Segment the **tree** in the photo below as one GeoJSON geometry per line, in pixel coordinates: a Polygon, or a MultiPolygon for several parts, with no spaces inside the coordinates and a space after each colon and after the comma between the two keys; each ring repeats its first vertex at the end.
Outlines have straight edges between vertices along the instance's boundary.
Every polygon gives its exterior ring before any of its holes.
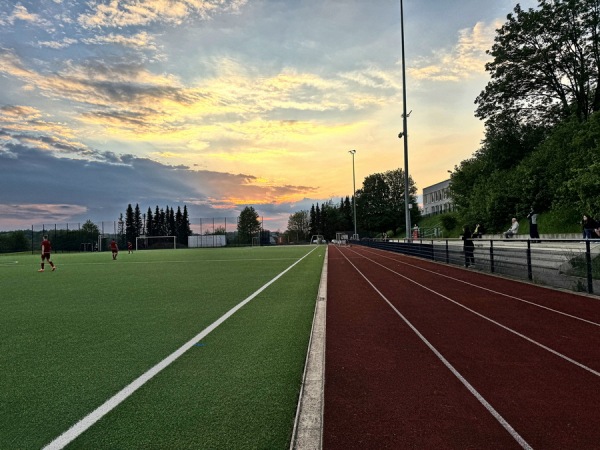
{"type": "Polygon", "coordinates": [[[507,21],[497,32],[494,45],[488,53],[494,59],[485,66],[491,76],[491,80],[475,101],[477,105],[476,116],[486,120],[503,115],[513,117],[520,123],[552,125],[573,114],[580,120],[586,120],[592,112],[600,110],[599,74],[600,60],[599,42],[600,22],[600,0],[540,0],[538,10],[523,10],[518,4],[514,9],[514,14],[507,15],[507,21]]]}
{"type": "MultiPolygon", "coordinates": [[[[383,173],[372,174],[366,177],[363,183],[363,187],[356,192],[356,204],[358,225],[363,230],[373,233],[385,233],[389,230],[405,230],[405,199],[404,172],[401,168],[383,173]]],[[[409,198],[411,221],[416,223],[420,216],[416,199],[417,189],[413,180],[409,176],[409,198]]]]}
{"type": "Polygon", "coordinates": [[[367,176],[363,182],[363,187],[357,191],[357,209],[360,213],[359,220],[360,227],[366,230],[379,232],[386,231],[390,228],[389,225],[392,220],[388,206],[388,202],[390,198],[390,190],[385,180],[384,175],[380,173],[377,173],[367,176]]]}
{"type": "Polygon", "coordinates": [[[149,207],[147,211],[146,222],[146,235],[149,236],[154,236],[154,219],[151,208],[149,207]]]}
{"type": "Polygon", "coordinates": [[[142,234],[143,228],[143,222],[141,212],[138,204],[137,203],[134,212],[134,232],[136,237],[140,236],[142,234]]]}
{"type": "Polygon", "coordinates": [[[294,237],[296,241],[305,240],[310,232],[310,226],[309,211],[304,210],[294,213],[289,216],[287,229],[289,234],[294,237]]]}
{"type": "Polygon", "coordinates": [[[134,242],[136,237],[137,237],[134,212],[131,204],[129,204],[126,210],[125,221],[125,230],[126,240],[129,242],[134,242]]]}
{"type": "Polygon", "coordinates": [[[240,214],[237,228],[240,242],[244,244],[248,244],[252,242],[253,235],[260,231],[261,227],[258,214],[253,207],[247,205],[240,214]]]}
{"type": "Polygon", "coordinates": [[[187,246],[188,244],[188,237],[192,234],[187,207],[188,206],[184,205],[183,214],[182,212],[181,222],[177,222],[178,232],[177,236],[181,243],[187,246]]]}

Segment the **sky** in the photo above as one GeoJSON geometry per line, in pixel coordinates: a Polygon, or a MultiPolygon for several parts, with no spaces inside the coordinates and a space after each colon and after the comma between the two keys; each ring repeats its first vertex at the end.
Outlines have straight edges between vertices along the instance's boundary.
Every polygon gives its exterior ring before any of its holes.
{"type": "MultiPolygon", "coordinates": [[[[236,218],[245,206],[252,206],[262,219],[265,229],[285,231],[290,214],[353,194],[353,148],[356,190],[368,175],[404,167],[404,145],[398,134],[402,129],[402,71],[400,1],[386,0],[3,0],[0,4],[0,229],[9,230],[40,224],[116,221],[130,203],[145,210],[187,205],[190,218],[236,218]]],[[[447,179],[451,170],[478,149],[483,136],[483,125],[474,115],[474,101],[490,79],[484,68],[496,32],[517,3],[510,0],[404,0],[404,11],[409,172],[421,194],[423,188],[447,179]]],[[[536,7],[536,0],[520,1],[523,8],[536,7]]]]}

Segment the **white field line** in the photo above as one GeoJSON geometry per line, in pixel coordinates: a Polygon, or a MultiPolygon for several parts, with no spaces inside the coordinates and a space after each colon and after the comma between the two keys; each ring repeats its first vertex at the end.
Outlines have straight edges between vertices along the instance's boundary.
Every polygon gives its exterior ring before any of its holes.
{"type": "Polygon", "coordinates": [[[414,284],[460,307],[491,323],[492,323],[521,338],[557,356],[562,359],[575,365],[600,378],[600,372],[597,371],[561,353],[531,338],[478,312],[445,295],[413,280],[385,266],[380,263],[369,258],[363,255],[359,255],[363,258],[389,271],[414,284]]]}
{"type": "Polygon", "coordinates": [[[418,330],[384,295],[348,258],[346,255],[340,252],[346,259],[377,293],[394,311],[406,324],[423,342],[453,374],[468,390],[488,411],[505,429],[519,444],[524,449],[533,449],[518,433],[493,407],[452,365],[418,330]]]}
{"type": "Polygon", "coordinates": [[[44,447],[44,450],[62,449],[75,439],[130,396],[147,382],[175,361],[191,348],[199,341],[208,335],[240,309],[256,297],[319,247],[317,247],[309,252],[260,288],[226,313],[182,346],[121,390],[96,409],[90,413],[44,447]]]}
{"type": "MultiPolygon", "coordinates": [[[[261,261],[261,262],[268,261],[278,261],[295,260],[295,258],[268,258],[264,259],[260,258],[232,259],[221,259],[199,260],[167,260],[145,261],[125,261],[118,259],[116,263],[112,259],[102,262],[86,262],[64,263],[60,264],[61,267],[66,266],[99,265],[131,264],[167,264],[171,263],[175,264],[186,263],[192,263],[196,264],[201,263],[228,262],[238,262],[261,261]]],[[[58,265],[58,262],[54,263],[58,265]]]]}
{"type": "MultiPolygon", "coordinates": [[[[521,302],[570,318],[576,320],[587,323],[594,326],[600,327],[600,323],[592,321],[541,305],[537,303],[520,298],[515,296],[490,289],[480,285],[475,284],[427,269],[416,265],[412,265],[400,260],[381,254],[374,252],[366,252],[369,253],[374,254],[382,257],[420,270],[426,272],[471,286],[494,294],[512,299],[521,302]]],[[[591,300],[597,301],[597,298],[591,298],[591,300]]],[[[360,255],[360,253],[354,253],[360,255]]]]}

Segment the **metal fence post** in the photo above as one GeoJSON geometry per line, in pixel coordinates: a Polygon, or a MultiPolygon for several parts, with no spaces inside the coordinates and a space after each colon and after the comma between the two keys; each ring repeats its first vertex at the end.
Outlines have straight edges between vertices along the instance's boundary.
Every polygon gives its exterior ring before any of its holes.
{"type": "Polygon", "coordinates": [[[592,262],[591,258],[590,241],[586,239],[586,259],[587,277],[588,289],[588,293],[593,294],[593,289],[592,268],[592,262]]]}
{"type": "Polygon", "coordinates": [[[449,248],[448,239],[446,239],[446,262],[448,265],[450,260],[449,255],[449,248]]]}
{"type": "Polygon", "coordinates": [[[531,249],[531,242],[528,238],[527,243],[527,265],[528,275],[528,279],[531,280],[533,279],[532,272],[532,268],[531,249]]]}
{"type": "Polygon", "coordinates": [[[493,273],[495,272],[494,261],[493,242],[493,240],[490,240],[490,272],[493,273]]]}

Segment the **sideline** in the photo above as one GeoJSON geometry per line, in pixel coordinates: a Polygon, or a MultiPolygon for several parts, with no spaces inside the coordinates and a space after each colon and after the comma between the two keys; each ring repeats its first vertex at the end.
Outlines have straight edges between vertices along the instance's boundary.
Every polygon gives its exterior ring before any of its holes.
{"type": "Polygon", "coordinates": [[[320,247],[316,247],[295,262],[237,305],[232,308],[226,313],[170,355],[151,368],[113,396],[100,406],[90,413],[44,447],[43,450],[57,450],[63,448],[79,436],[130,396],[147,382],[164,369],[174,362],[197,343],[213,331],[241,308],[247,304],[313,252],[320,247]]]}
{"type": "Polygon", "coordinates": [[[328,246],[326,249],[313,321],[313,323],[303,378],[290,446],[290,450],[313,450],[322,448],[324,395],[325,369],[325,341],[327,286],[328,254],[328,246]]]}

